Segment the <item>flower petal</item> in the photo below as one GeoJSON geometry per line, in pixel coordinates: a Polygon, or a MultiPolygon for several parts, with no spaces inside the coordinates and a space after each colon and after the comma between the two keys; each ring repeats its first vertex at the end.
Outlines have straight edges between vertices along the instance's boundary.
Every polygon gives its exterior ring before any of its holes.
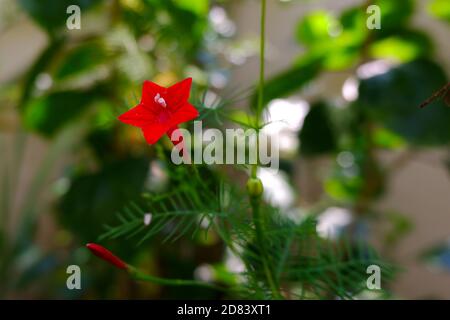
{"type": "Polygon", "coordinates": [[[167,134],[169,138],[173,144],[175,148],[179,151],[182,156],[187,158],[186,159],[188,163],[190,163],[190,159],[186,157],[186,154],[187,155],[185,147],[184,138],[181,132],[177,139],[174,138],[176,137],[172,137],[172,135],[175,131],[179,129],[178,126],[176,126],[171,128],[167,131],[167,134]]]}
{"type": "Polygon", "coordinates": [[[178,124],[192,120],[198,117],[199,113],[196,108],[189,103],[185,103],[175,111],[171,118],[170,123],[171,121],[171,127],[178,125],[178,124]]]}
{"type": "Polygon", "coordinates": [[[141,127],[147,126],[155,122],[157,118],[152,110],[142,104],[140,104],[124,113],[117,118],[125,124],[129,124],[137,127],[141,127]]]}
{"type": "Polygon", "coordinates": [[[181,106],[179,105],[181,105],[188,101],[191,86],[192,82],[192,78],[187,78],[173,85],[167,89],[167,95],[168,103],[169,107],[173,110],[175,110],[181,106]]]}
{"type": "Polygon", "coordinates": [[[162,87],[155,83],[150,81],[144,81],[142,92],[141,104],[145,104],[147,106],[151,106],[155,104],[154,98],[158,93],[161,95],[165,94],[167,92],[167,88],[162,87]]]}
{"type": "Polygon", "coordinates": [[[181,142],[183,141],[183,137],[181,134],[178,139],[179,140],[172,139],[172,135],[175,131],[179,129],[179,127],[177,126],[173,126],[175,127],[169,128],[169,129],[166,133],[167,135],[174,145],[176,145],[181,142]]]}
{"type": "Polygon", "coordinates": [[[169,128],[170,127],[165,124],[157,123],[155,123],[148,126],[142,128],[143,133],[146,140],[148,144],[152,144],[156,143],[168,130],[169,128]]]}

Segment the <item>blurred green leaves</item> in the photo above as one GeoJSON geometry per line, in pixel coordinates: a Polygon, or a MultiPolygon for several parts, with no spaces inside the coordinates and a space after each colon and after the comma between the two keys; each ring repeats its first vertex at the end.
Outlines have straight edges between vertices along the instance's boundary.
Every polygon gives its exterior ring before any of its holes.
{"type": "Polygon", "coordinates": [[[397,149],[403,147],[405,147],[406,143],[406,142],[403,138],[391,131],[383,127],[377,127],[373,129],[373,135],[372,137],[374,145],[375,145],[380,148],[387,149],[393,149],[391,150],[397,149]]]}
{"type": "Polygon", "coordinates": [[[433,0],[429,5],[428,9],[429,9],[430,13],[435,16],[448,22],[450,22],[450,2],[446,0],[433,0]]]}
{"type": "Polygon", "coordinates": [[[89,41],[70,49],[58,67],[55,73],[55,80],[61,80],[91,71],[93,69],[105,63],[109,55],[104,45],[99,41],[89,41]]]}
{"type": "Polygon", "coordinates": [[[30,129],[38,132],[46,136],[52,136],[65,125],[76,120],[79,115],[88,108],[89,104],[95,100],[99,93],[98,89],[94,89],[87,91],[62,91],[51,93],[48,95],[35,99],[33,99],[25,109],[24,118],[25,125],[30,129]]]}
{"type": "Polygon", "coordinates": [[[78,5],[82,11],[89,8],[95,4],[101,2],[98,0],[60,0],[56,1],[52,0],[19,0],[19,2],[22,7],[36,22],[48,32],[52,34],[56,32],[60,27],[64,25],[69,15],[65,12],[70,5],[78,5]]]}
{"type": "Polygon", "coordinates": [[[301,141],[300,150],[302,155],[307,156],[315,156],[333,152],[337,149],[336,136],[329,117],[328,106],[323,103],[318,103],[311,106],[311,109],[305,118],[302,130],[300,132],[300,143],[301,141]]]}
{"type": "Polygon", "coordinates": [[[417,60],[406,64],[396,67],[385,73],[361,81],[359,89],[359,98],[358,102],[368,113],[371,118],[399,135],[411,143],[419,145],[434,145],[447,144],[450,140],[450,109],[441,101],[429,108],[420,109],[419,105],[438,89],[447,82],[446,75],[440,66],[428,60],[417,60]]]}
{"type": "Polygon", "coordinates": [[[370,55],[375,58],[392,59],[401,62],[409,62],[420,57],[429,56],[432,52],[432,45],[428,36],[421,32],[408,30],[399,30],[394,35],[390,35],[386,37],[383,37],[373,43],[370,48],[370,55]]]}
{"type": "Polygon", "coordinates": [[[413,224],[409,218],[399,213],[395,212],[386,212],[385,215],[386,219],[390,224],[390,229],[386,232],[384,240],[385,245],[392,246],[396,245],[403,237],[410,233],[413,228],[413,224]]]}
{"type": "MultiPolygon", "coordinates": [[[[378,0],[373,3],[381,8],[382,30],[369,30],[366,25],[366,21],[369,15],[366,11],[366,6],[353,7],[345,11],[337,17],[326,11],[313,11],[300,19],[296,28],[296,40],[302,45],[306,47],[306,52],[302,54],[290,68],[281,72],[266,82],[265,103],[275,98],[282,97],[297,91],[312,80],[322,71],[337,71],[344,70],[357,65],[362,60],[369,58],[393,58],[401,62],[408,62],[423,56],[428,56],[432,53],[431,43],[427,36],[421,32],[410,30],[405,27],[414,10],[414,3],[410,0],[378,0]]],[[[257,100],[253,98],[252,105],[257,100]]]]}
{"type": "Polygon", "coordinates": [[[63,49],[66,42],[66,39],[62,37],[56,39],[52,39],[48,46],[44,49],[40,55],[33,64],[31,68],[27,72],[25,76],[22,92],[19,103],[19,107],[22,112],[24,110],[29,99],[32,98],[34,92],[36,80],[38,76],[48,68],[51,63],[59,53],[63,49]]]}
{"type": "MultiPolygon", "coordinates": [[[[111,222],[127,202],[138,200],[148,175],[149,162],[142,152],[121,147],[114,121],[104,130],[97,130],[111,118],[115,118],[114,106],[127,107],[129,103],[121,99],[139,88],[140,81],[163,75],[166,80],[184,76],[194,67],[205,74],[209,71],[212,53],[205,54],[205,39],[208,35],[208,0],[183,0],[163,1],[155,0],[103,2],[102,17],[111,17],[106,29],[78,38],[59,38],[54,35],[63,30],[67,15],[67,5],[78,4],[83,12],[99,1],[91,0],[70,1],[20,0],[21,6],[51,35],[50,44],[29,72],[25,80],[23,102],[23,118],[27,127],[48,137],[53,137],[64,127],[90,112],[88,132],[81,145],[89,148],[89,159],[96,163],[87,170],[86,162],[79,163],[68,179],[68,191],[63,196],[59,205],[61,222],[81,241],[91,241],[100,234],[102,225],[111,222]],[[54,84],[43,90],[35,81],[42,74],[48,75],[54,84]],[[97,74],[105,69],[101,83],[107,85],[107,92],[98,87],[97,74]],[[95,80],[86,82],[84,76],[95,80]]],[[[364,6],[353,7],[339,16],[323,11],[315,11],[301,18],[296,28],[296,39],[306,50],[293,61],[292,66],[267,81],[264,103],[294,93],[313,81],[324,71],[350,71],[364,61],[375,59],[392,59],[403,64],[377,76],[361,79],[358,100],[336,111],[321,100],[314,101],[299,134],[301,155],[308,157],[330,153],[345,161],[336,161],[335,170],[324,186],[329,196],[364,211],[383,190],[384,174],[372,157],[371,148],[396,148],[408,142],[419,145],[435,145],[449,143],[449,109],[440,104],[418,110],[418,105],[447,81],[441,67],[428,60],[433,48],[427,35],[406,27],[414,8],[411,0],[374,0],[381,7],[382,29],[369,31],[366,26],[367,13],[364,6]],[[337,113],[351,114],[351,119],[337,130],[337,113]],[[366,132],[366,126],[373,126],[371,132],[366,132]]],[[[328,277],[326,285],[338,286],[333,271],[338,264],[316,264],[311,256],[298,256],[297,264],[286,269],[286,280],[316,280],[319,285],[328,277]],[[313,273],[321,267],[323,274],[313,273]]],[[[294,225],[270,227],[271,240],[267,246],[281,256],[273,261],[282,265],[290,253],[301,255],[306,251],[290,246],[295,231],[303,249],[311,244],[304,241],[305,228],[296,230],[294,225]]],[[[233,227],[223,241],[251,243],[252,225],[230,214],[233,227]]],[[[178,207],[191,201],[207,204],[217,198],[204,191],[199,198],[190,171],[187,180],[193,196],[174,200],[171,186],[169,199],[178,207]]],[[[435,0],[429,8],[436,16],[449,20],[448,1],[435,0]]],[[[242,126],[250,126],[257,121],[238,110],[227,117],[242,126]]],[[[241,207],[242,193],[229,201],[238,208],[235,212],[247,216],[247,207],[241,207]]],[[[390,238],[403,233],[406,225],[402,219],[393,219],[396,226],[390,238]]],[[[331,251],[318,261],[347,262],[334,258],[335,245],[330,243],[331,251]]],[[[212,191],[218,184],[209,173],[202,182],[212,191]]],[[[177,168],[171,167],[167,170],[159,170],[160,174],[177,174],[177,168]]],[[[134,223],[140,228],[145,228],[139,215],[134,223]]],[[[178,226],[169,224],[166,233],[175,232],[178,226]]],[[[246,253],[259,257],[261,253],[248,248],[246,253]]],[[[200,221],[185,219],[186,226],[200,221]]],[[[342,250],[341,259],[353,251],[342,250]]],[[[200,215],[210,214],[203,206],[200,215]]],[[[329,98],[328,88],[320,88],[329,98]]],[[[266,216],[275,214],[269,208],[266,216]]],[[[124,140],[131,145],[128,135],[124,140]]],[[[257,105],[253,95],[252,106],[257,105]]]]}
{"type": "Polygon", "coordinates": [[[381,15],[382,27],[379,32],[391,32],[398,28],[399,26],[404,25],[408,22],[414,11],[415,7],[413,0],[376,0],[374,4],[380,6],[381,15]]]}
{"type": "Polygon", "coordinates": [[[441,270],[448,271],[450,270],[450,248],[449,241],[444,240],[428,249],[423,251],[420,256],[420,260],[432,266],[441,270]]]}
{"type": "MultiPolygon", "coordinates": [[[[265,105],[272,100],[276,98],[285,96],[294,92],[316,77],[321,69],[321,59],[313,57],[306,57],[300,60],[291,68],[280,73],[266,82],[263,104],[265,105]]],[[[255,93],[252,97],[251,107],[256,107],[257,103],[257,94],[255,93]]]]}
{"type": "Polygon", "coordinates": [[[182,8],[192,12],[198,15],[206,15],[208,11],[209,4],[209,0],[175,0],[176,5],[182,8]]]}
{"type": "Polygon", "coordinates": [[[322,41],[326,41],[330,38],[329,33],[329,27],[337,21],[328,13],[324,11],[317,11],[307,16],[301,21],[297,27],[296,35],[298,40],[302,43],[308,46],[313,46],[322,41]]]}
{"type": "Polygon", "coordinates": [[[362,45],[368,33],[364,25],[364,17],[360,11],[353,10],[345,13],[340,20],[326,12],[320,11],[314,12],[300,20],[297,29],[297,40],[302,44],[308,47],[308,54],[322,58],[323,68],[331,70],[340,70],[352,65],[357,61],[359,54],[359,49],[362,45]]]}
{"type": "Polygon", "coordinates": [[[90,173],[81,173],[75,174],[72,181],[69,189],[60,201],[61,219],[64,226],[75,233],[82,241],[87,242],[95,240],[102,231],[105,224],[112,223],[115,219],[115,214],[131,201],[139,200],[147,176],[148,166],[148,161],[147,157],[137,158],[128,157],[123,159],[107,162],[98,172],[90,173]]]}

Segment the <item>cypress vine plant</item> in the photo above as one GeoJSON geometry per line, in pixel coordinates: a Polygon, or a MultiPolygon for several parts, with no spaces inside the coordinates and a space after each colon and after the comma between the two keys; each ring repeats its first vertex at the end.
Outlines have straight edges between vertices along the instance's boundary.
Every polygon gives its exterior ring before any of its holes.
{"type": "MultiPolygon", "coordinates": [[[[175,187],[165,193],[146,192],[139,203],[132,202],[118,214],[119,224],[107,227],[107,231],[100,237],[101,241],[123,238],[139,238],[138,246],[151,238],[160,239],[164,242],[176,241],[183,237],[207,236],[212,232],[219,236],[227,250],[243,262],[245,269],[237,274],[232,274],[234,281],[206,281],[183,278],[177,279],[160,277],[126,263],[102,246],[90,243],[86,246],[96,255],[128,273],[137,280],[155,283],[164,286],[197,286],[220,292],[226,298],[278,299],[337,298],[351,299],[367,289],[367,268],[371,265],[378,265],[382,272],[382,280],[389,280],[394,269],[382,260],[370,246],[354,239],[342,237],[336,241],[322,238],[317,232],[315,214],[323,210],[321,206],[310,209],[304,217],[295,221],[286,217],[282,209],[273,206],[263,200],[264,187],[258,176],[259,162],[247,168],[250,173],[245,186],[238,185],[225,175],[212,178],[207,167],[194,164],[176,166],[166,159],[167,155],[161,144],[155,144],[160,158],[168,163],[170,178],[175,187]]],[[[213,113],[218,119],[221,115],[238,126],[255,129],[258,133],[266,124],[260,120],[266,102],[264,69],[266,0],[261,0],[260,31],[260,70],[256,101],[245,123],[228,117],[224,111],[225,103],[213,109],[205,107],[204,100],[192,101],[199,111],[199,118],[203,119],[207,113],[213,113]]],[[[142,127],[147,140],[151,144],[167,131],[171,132],[169,127],[161,129],[159,137],[150,137],[139,122],[143,115],[140,109],[133,109],[119,117],[123,122],[142,127]]],[[[192,113],[188,118],[168,120],[172,125],[193,119],[197,114],[191,109],[192,113]]],[[[156,103],[166,108],[166,99],[158,95],[156,103]]],[[[184,89],[176,93],[188,98],[184,89]]],[[[181,141],[173,141],[175,146],[181,141]]]]}

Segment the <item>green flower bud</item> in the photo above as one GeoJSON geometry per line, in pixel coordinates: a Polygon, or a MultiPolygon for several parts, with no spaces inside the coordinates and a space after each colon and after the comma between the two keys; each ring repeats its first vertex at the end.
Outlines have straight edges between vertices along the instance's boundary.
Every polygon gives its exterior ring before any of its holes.
{"type": "Polygon", "coordinates": [[[262,195],[264,188],[262,183],[260,179],[258,178],[249,178],[246,185],[248,194],[252,197],[258,197],[262,195]]]}

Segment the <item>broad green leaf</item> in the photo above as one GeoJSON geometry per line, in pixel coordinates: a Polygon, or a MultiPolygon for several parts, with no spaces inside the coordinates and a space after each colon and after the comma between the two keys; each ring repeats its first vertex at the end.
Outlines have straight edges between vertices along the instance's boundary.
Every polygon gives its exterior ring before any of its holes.
{"type": "Polygon", "coordinates": [[[349,30],[355,30],[364,31],[364,33],[368,33],[367,27],[366,24],[367,19],[367,15],[363,9],[362,11],[360,7],[355,7],[357,8],[351,8],[347,10],[342,13],[339,19],[340,23],[344,29],[349,30]]]}
{"type": "Polygon", "coordinates": [[[308,46],[312,46],[323,41],[327,41],[330,37],[330,29],[333,25],[337,23],[336,19],[328,13],[324,11],[317,11],[303,18],[299,23],[297,27],[296,35],[299,42],[304,44],[308,46]]]}
{"type": "Polygon", "coordinates": [[[376,58],[387,58],[399,61],[400,62],[410,62],[424,56],[430,55],[432,51],[432,47],[431,42],[425,34],[414,31],[405,31],[397,32],[393,35],[381,39],[374,42],[371,47],[370,50],[371,55],[376,58]]]}
{"type": "Polygon", "coordinates": [[[316,12],[303,18],[300,22],[297,28],[297,39],[302,43],[306,44],[310,51],[310,54],[323,58],[323,65],[326,70],[342,70],[356,64],[359,58],[363,44],[368,35],[368,31],[365,25],[365,17],[360,10],[350,10],[343,13],[339,20],[323,12],[316,12]]]}
{"type": "Polygon", "coordinates": [[[442,101],[438,101],[434,104],[424,108],[419,108],[419,105],[445,84],[449,81],[441,67],[435,63],[428,60],[418,60],[392,69],[386,73],[366,79],[362,79],[360,84],[358,104],[366,111],[371,118],[379,124],[386,127],[413,144],[422,145],[438,145],[447,144],[450,140],[450,110],[442,101]]]}
{"type": "Polygon", "coordinates": [[[32,100],[26,107],[24,115],[24,124],[30,129],[38,132],[46,136],[51,136],[54,134],[65,125],[73,120],[82,113],[97,96],[95,91],[90,90],[88,91],[65,91],[57,92],[32,100]]]}
{"type": "Polygon", "coordinates": [[[336,144],[335,135],[329,115],[328,107],[323,103],[318,103],[311,106],[311,109],[305,118],[303,126],[300,132],[300,151],[303,156],[315,156],[333,152],[336,150],[336,144]]]}
{"type": "Polygon", "coordinates": [[[145,157],[141,158],[127,158],[120,160],[114,160],[107,163],[96,173],[79,173],[74,176],[69,189],[61,200],[59,207],[59,217],[64,227],[72,231],[83,241],[93,241],[102,233],[104,225],[115,221],[117,212],[122,209],[125,205],[131,201],[138,200],[142,191],[147,174],[148,168],[148,159],[145,157]]]}
{"type": "Polygon", "coordinates": [[[446,0],[433,0],[429,5],[428,9],[430,13],[439,18],[448,21],[446,22],[450,22],[450,1],[446,0]]]}
{"type": "Polygon", "coordinates": [[[105,49],[101,43],[97,42],[87,42],[80,46],[74,48],[68,52],[61,64],[57,67],[57,71],[55,73],[55,78],[58,80],[64,79],[68,77],[80,74],[89,71],[98,66],[105,63],[108,55],[105,49]]]}
{"type": "Polygon", "coordinates": [[[90,7],[95,4],[100,2],[100,0],[57,0],[59,1],[51,0],[18,0],[23,9],[40,25],[49,32],[52,33],[59,27],[63,26],[69,16],[66,11],[70,5],[77,5],[80,7],[82,15],[90,7]]]}
{"type": "Polygon", "coordinates": [[[326,180],[324,184],[324,188],[328,195],[335,199],[339,201],[355,201],[363,185],[363,181],[360,176],[346,176],[342,174],[336,174],[335,175],[326,180]]]}
{"type": "Polygon", "coordinates": [[[389,149],[395,149],[403,147],[406,145],[406,141],[403,138],[389,130],[383,127],[377,127],[379,128],[374,128],[373,133],[373,142],[377,147],[389,149]]]}
{"type": "Polygon", "coordinates": [[[190,11],[198,15],[203,15],[207,14],[208,10],[209,2],[208,0],[175,0],[176,5],[183,9],[190,11]]]}
{"type": "Polygon", "coordinates": [[[373,3],[379,6],[381,13],[381,30],[378,31],[382,33],[388,32],[397,28],[401,27],[407,23],[412,15],[414,11],[414,0],[377,0],[373,3]]]}
{"type": "MultiPolygon", "coordinates": [[[[308,56],[302,58],[292,67],[276,75],[268,80],[265,85],[264,98],[263,105],[265,106],[273,99],[286,96],[300,89],[315,77],[317,76],[321,69],[321,65],[322,59],[316,57],[308,56]]],[[[251,106],[254,108],[257,104],[257,88],[256,91],[252,98],[251,106]]]]}

